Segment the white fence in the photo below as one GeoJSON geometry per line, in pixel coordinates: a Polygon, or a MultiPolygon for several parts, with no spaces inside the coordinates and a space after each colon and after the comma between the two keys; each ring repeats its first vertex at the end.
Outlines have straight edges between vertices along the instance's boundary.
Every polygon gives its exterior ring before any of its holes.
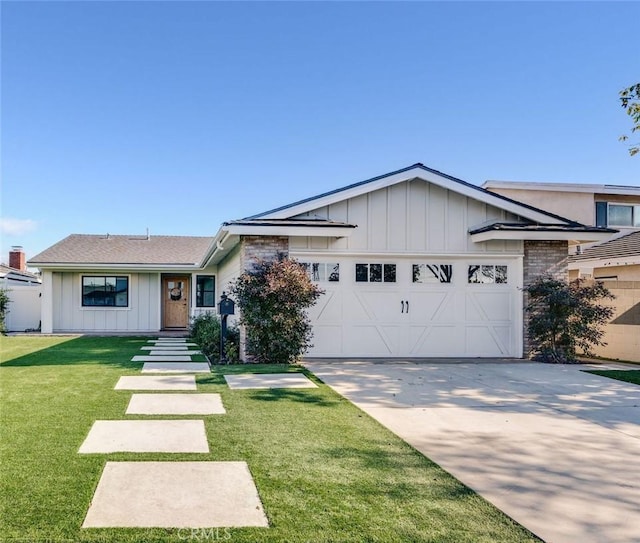
{"type": "Polygon", "coordinates": [[[6,287],[8,291],[8,296],[10,300],[8,307],[8,313],[5,320],[6,330],[12,332],[23,332],[27,330],[34,330],[39,329],[41,316],[41,297],[42,289],[41,285],[33,285],[29,286],[17,285],[11,285],[6,287]]]}

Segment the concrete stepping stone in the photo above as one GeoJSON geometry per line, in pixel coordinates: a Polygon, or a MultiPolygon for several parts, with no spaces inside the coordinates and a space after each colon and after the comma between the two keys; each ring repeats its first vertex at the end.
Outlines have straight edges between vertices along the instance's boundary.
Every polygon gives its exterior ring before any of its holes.
{"type": "Polygon", "coordinates": [[[114,389],[118,390],[196,390],[196,383],[194,375],[176,375],[174,376],[121,376],[114,389]]]}
{"type": "Polygon", "coordinates": [[[276,373],[272,374],[252,374],[230,375],[223,375],[230,389],[260,389],[291,388],[317,388],[317,385],[308,379],[304,374],[286,373],[276,373]]]}
{"type": "Polygon", "coordinates": [[[146,362],[143,366],[142,373],[210,373],[211,370],[209,364],[205,362],[146,362]]]}
{"type": "Polygon", "coordinates": [[[162,338],[157,338],[154,340],[148,340],[151,341],[158,341],[177,342],[182,342],[187,341],[187,338],[183,337],[160,337],[162,338]]]}
{"type": "Polygon", "coordinates": [[[186,351],[190,348],[184,344],[174,345],[157,344],[153,346],[145,346],[141,347],[141,350],[152,351],[152,350],[175,351],[186,351]]]}
{"type": "Polygon", "coordinates": [[[178,355],[166,354],[162,354],[157,356],[145,355],[135,355],[130,361],[137,362],[157,362],[161,361],[170,362],[191,362],[191,355],[178,355]]]}
{"type": "Polygon", "coordinates": [[[223,414],[226,412],[223,406],[220,394],[212,393],[190,394],[182,394],[176,393],[166,394],[153,393],[149,394],[133,394],[125,414],[154,415],[200,415],[223,414]]]}
{"type": "Polygon", "coordinates": [[[174,341],[170,342],[164,342],[153,340],[149,340],[146,342],[150,343],[154,343],[156,345],[180,346],[197,346],[197,344],[192,342],[185,342],[187,341],[177,342],[174,341]]]}
{"type": "Polygon", "coordinates": [[[97,420],[93,425],[78,452],[82,454],[99,453],[132,452],[202,453],[208,453],[209,449],[205,431],[204,421],[200,420],[97,420]]]}
{"type": "Polygon", "coordinates": [[[145,356],[164,357],[169,356],[191,356],[195,355],[202,354],[200,350],[186,351],[164,350],[153,350],[155,351],[150,351],[141,356],[145,356]]]}
{"type": "Polygon", "coordinates": [[[245,462],[107,462],[104,469],[82,527],[87,528],[129,527],[136,528],[165,528],[268,527],[268,522],[253,479],[245,462]]]}

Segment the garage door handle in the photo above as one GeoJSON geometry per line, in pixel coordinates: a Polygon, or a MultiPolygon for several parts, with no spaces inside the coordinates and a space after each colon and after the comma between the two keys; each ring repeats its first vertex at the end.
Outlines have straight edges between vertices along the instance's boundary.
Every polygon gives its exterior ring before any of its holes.
{"type": "Polygon", "coordinates": [[[406,301],[406,312],[408,315],[409,311],[409,301],[406,301]]]}
{"type": "Polygon", "coordinates": [[[404,313],[404,308],[405,302],[403,301],[401,301],[401,313],[404,313]]]}

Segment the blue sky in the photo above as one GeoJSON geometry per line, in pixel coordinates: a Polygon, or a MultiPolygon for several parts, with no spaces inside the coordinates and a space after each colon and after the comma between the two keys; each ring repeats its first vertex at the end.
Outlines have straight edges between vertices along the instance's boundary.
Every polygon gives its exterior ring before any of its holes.
{"type": "Polygon", "coordinates": [[[420,162],[478,185],[488,179],[640,185],[640,157],[631,158],[617,137],[632,127],[618,102],[618,91],[640,80],[637,33],[640,3],[472,2],[1,2],[2,44],[2,261],[13,244],[23,245],[29,258],[70,233],[143,234],[214,235],[222,221],[239,218],[420,162]]]}

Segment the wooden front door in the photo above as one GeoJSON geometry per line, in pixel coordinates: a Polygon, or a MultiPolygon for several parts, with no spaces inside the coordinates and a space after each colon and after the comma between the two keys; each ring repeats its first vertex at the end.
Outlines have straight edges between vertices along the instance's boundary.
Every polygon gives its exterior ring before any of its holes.
{"type": "Polygon", "coordinates": [[[189,276],[165,276],[162,281],[163,313],[163,328],[187,328],[189,323],[189,276]]]}

